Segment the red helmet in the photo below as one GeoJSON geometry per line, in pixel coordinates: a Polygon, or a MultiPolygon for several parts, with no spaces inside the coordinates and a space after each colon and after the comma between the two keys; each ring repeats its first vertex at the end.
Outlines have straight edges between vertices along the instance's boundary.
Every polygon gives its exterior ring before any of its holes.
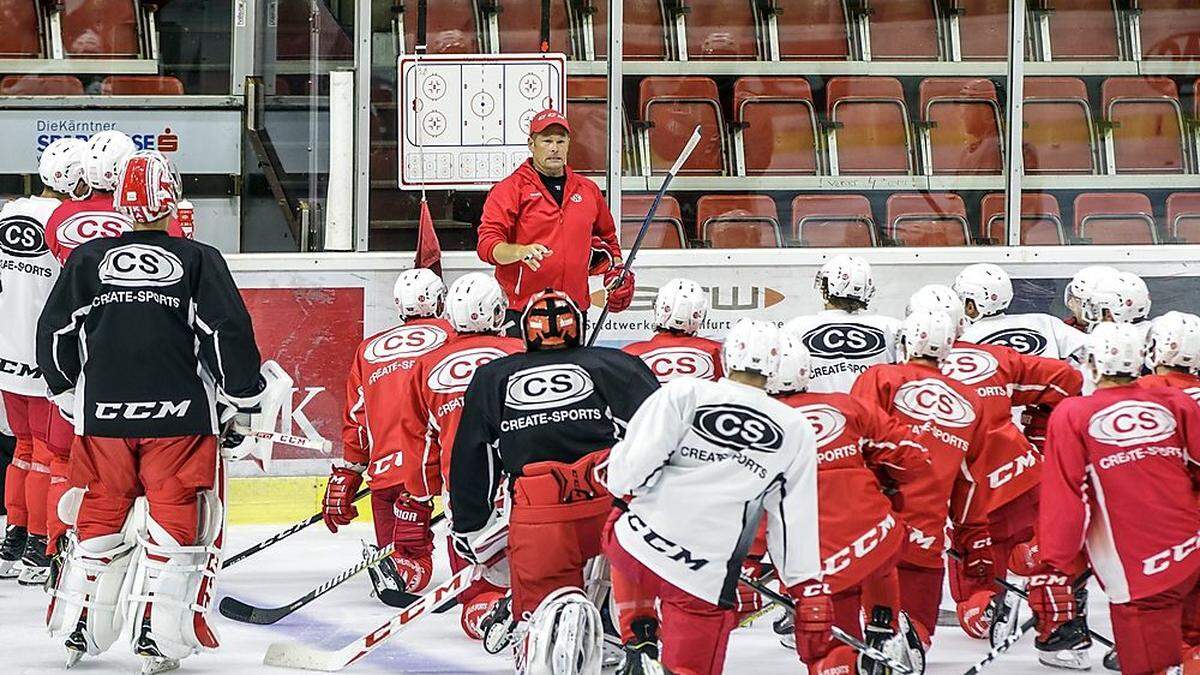
{"type": "Polygon", "coordinates": [[[579,346],[583,339],[583,316],[577,305],[563,292],[548,288],[530,298],[522,314],[521,322],[524,339],[529,350],[579,346]]]}
{"type": "Polygon", "coordinates": [[[140,151],[131,155],[122,167],[114,196],[114,209],[140,223],[148,223],[173,213],[181,197],[179,177],[170,163],[163,155],[155,151],[140,151]]]}

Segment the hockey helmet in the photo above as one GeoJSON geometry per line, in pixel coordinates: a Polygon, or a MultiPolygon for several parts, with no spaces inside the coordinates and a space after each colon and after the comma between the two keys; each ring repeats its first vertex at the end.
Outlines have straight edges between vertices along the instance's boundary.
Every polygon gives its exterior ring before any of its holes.
{"type": "Polygon", "coordinates": [[[1003,269],[996,265],[988,263],[981,263],[968,266],[959,273],[954,281],[953,288],[964,304],[968,299],[973,302],[978,313],[975,317],[965,317],[971,322],[1006,310],[1013,299],[1013,289],[1010,277],[1003,269]]]}
{"type": "Polygon", "coordinates": [[[155,151],[139,151],[130,156],[121,169],[117,189],[113,196],[113,208],[136,222],[145,223],[155,221],[174,213],[180,197],[179,177],[170,163],[163,155],[155,151]]]}
{"type": "Polygon", "coordinates": [[[780,361],[780,343],[779,330],[772,324],[762,321],[750,319],[740,319],[729,331],[722,346],[722,361],[725,372],[740,371],[754,373],[770,378],[778,372],[780,361]]]}
{"type": "Polygon", "coordinates": [[[1106,322],[1097,325],[1089,335],[1089,339],[1085,354],[1085,368],[1093,380],[1098,382],[1101,376],[1120,376],[1135,377],[1139,375],[1146,358],[1146,349],[1141,330],[1131,324],[1106,322]]]}
{"type": "Polygon", "coordinates": [[[944,311],[933,311],[921,308],[911,308],[900,329],[898,350],[901,362],[914,358],[932,358],[940,363],[948,357],[957,333],[957,321],[944,311]]]}
{"type": "Polygon", "coordinates": [[[461,277],[451,284],[446,300],[446,312],[448,320],[458,333],[490,333],[498,331],[503,325],[508,304],[505,294],[492,275],[479,272],[472,272],[461,277]]]}
{"type": "Polygon", "coordinates": [[[414,268],[400,273],[394,285],[393,294],[396,306],[402,319],[439,316],[443,312],[446,288],[441,278],[432,270],[425,268],[414,268]]]}
{"type": "Polygon", "coordinates": [[[1193,314],[1175,311],[1171,311],[1152,320],[1147,342],[1147,364],[1150,368],[1164,366],[1194,370],[1200,366],[1200,318],[1193,314]]]}
{"type": "Polygon", "coordinates": [[[93,190],[109,192],[116,189],[121,168],[127,158],[136,152],[137,148],[129,136],[117,130],[106,130],[94,134],[88,141],[83,153],[82,161],[85,180],[93,190]]]}
{"type": "Polygon", "coordinates": [[[768,379],[766,390],[769,394],[776,395],[788,393],[806,391],[810,378],[811,356],[799,336],[787,330],[781,330],[779,339],[780,349],[779,365],[776,374],[768,379]]]}
{"type": "Polygon", "coordinates": [[[92,190],[84,180],[83,155],[87,143],[81,139],[70,137],[62,137],[50,143],[43,152],[39,162],[39,173],[42,183],[54,191],[67,195],[74,199],[85,199],[92,190]],[[86,191],[79,195],[79,187],[82,180],[86,191]]]}
{"type": "Polygon", "coordinates": [[[814,285],[826,300],[833,298],[847,298],[859,301],[865,305],[869,304],[876,291],[870,266],[865,259],[852,255],[840,254],[833,257],[822,266],[815,276],[814,285]]]}
{"type": "Polygon", "coordinates": [[[1089,298],[1100,280],[1105,278],[1115,276],[1119,271],[1112,267],[1103,265],[1095,265],[1082,268],[1073,276],[1064,289],[1064,305],[1079,318],[1083,318],[1081,312],[1082,303],[1089,298]]]}
{"type": "Polygon", "coordinates": [[[548,288],[530,297],[521,317],[521,323],[524,339],[529,350],[548,349],[579,346],[583,340],[584,332],[582,312],[570,297],[563,292],[548,288]]]}
{"type": "Polygon", "coordinates": [[[962,302],[957,294],[950,287],[939,284],[928,284],[919,289],[911,296],[906,312],[925,311],[935,313],[945,313],[951,320],[955,329],[953,336],[955,340],[961,333],[965,325],[965,315],[962,302]]]}
{"type": "Polygon", "coordinates": [[[698,332],[706,317],[709,306],[709,296],[700,285],[690,279],[676,278],[669,281],[659,289],[654,306],[654,327],[657,329],[678,331],[686,334],[693,335],[698,332]]]}
{"type": "Polygon", "coordinates": [[[1106,310],[1113,321],[1119,323],[1131,323],[1146,318],[1149,313],[1151,303],[1147,286],[1139,276],[1128,272],[1118,271],[1099,279],[1092,288],[1090,293],[1080,304],[1081,318],[1088,323],[1094,324],[1103,321],[1106,310]]]}

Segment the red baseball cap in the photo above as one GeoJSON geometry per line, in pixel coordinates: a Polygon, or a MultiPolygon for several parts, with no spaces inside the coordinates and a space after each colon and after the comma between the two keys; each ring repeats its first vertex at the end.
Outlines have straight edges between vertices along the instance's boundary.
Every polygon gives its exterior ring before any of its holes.
{"type": "Polygon", "coordinates": [[[571,130],[568,122],[565,116],[557,110],[551,109],[546,109],[536,114],[530,122],[530,135],[540,133],[552,125],[558,125],[563,127],[565,131],[569,134],[571,130]]]}

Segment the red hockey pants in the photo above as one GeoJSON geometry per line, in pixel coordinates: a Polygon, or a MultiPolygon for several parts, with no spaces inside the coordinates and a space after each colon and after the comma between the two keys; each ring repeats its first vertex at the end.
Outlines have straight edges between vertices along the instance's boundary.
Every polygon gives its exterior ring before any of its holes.
{"type": "Polygon", "coordinates": [[[1180,664],[1185,633],[1195,634],[1195,614],[1185,615],[1184,605],[1195,606],[1198,589],[1197,583],[1200,573],[1195,573],[1185,582],[1169,590],[1144,598],[1121,604],[1110,604],[1111,618],[1121,671],[1124,675],[1151,675],[1171,666],[1180,664]]]}
{"type": "Polygon", "coordinates": [[[50,480],[50,468],[52,457],[46,441],[48,414],[52,405],[46,398],[2,392],[9,424],[17,441],[13,459],[5,473],[5,505],[8,512],[8,524],[25,526],[31,534],[42,535],[47,534],[47,493],[50,480]]]}

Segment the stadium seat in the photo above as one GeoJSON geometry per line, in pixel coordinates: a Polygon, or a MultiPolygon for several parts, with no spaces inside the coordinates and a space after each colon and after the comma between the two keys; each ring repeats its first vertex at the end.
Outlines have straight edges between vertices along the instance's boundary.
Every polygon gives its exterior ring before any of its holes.
{"type": "Polygon", "coordinates": [[[900,245],[911,247],[952,246],[964,246],[970,243],[969,230],[964,202],[959,195],[951,193],[900,193],[889,196],[887,201],[888,235],[900,245]]]}
{"type": "MultiPolygon", "coordinates": [[[[687,240],[684,231],[679,203],[673,196],[664,195],[643,239],[642,248],[671,249],[687,248],[687,240]]],[[[654,195],[648,194],[623,195],[621,202],[622,206],[621,229],[621,245],[627,250],[632,247],[641,225],[653,202],[654,195]]]]}
{"type": "Polygon", "coordinates": [[[1139,20],[1140,28],[1141,52],[1144,59],[1157,60],[1200,60],[1200,4],[1193,0],[1134,0],[1141,12],[1139,20]]]}
{"type": "Polygon", "coordinates": [[[844,3],[837,0],[814,2],[810,0],[778,0],[779,12],[776,16],[779,55],[782,60],[848,60],[850,56],[850,44],[844,3]]]}
{"type": "Polygon", "coordinates": [[[1046,9],[1053,10],[1048,13],[1051,57],[1053,61],[1070,60],[1117,60],[1120,55],[1117,32],[1116,16],[1112,0],[1040,0],[1046,9]]]}
{"type": "Polygon", "coordinates": [[[705,195],[698,200],[696,210],[700,238],[705,241],[713,248],[776,248],[784,246],[780,232],[777,209],[773,198],[763,195],[705,195]]]}
{"type": "Polygon", "coordinates": [[[1006,60],[1008,51],[1009,8],[1010,0],[958,0],[959,11],[958,20],[961,58],[966,61],[985,60],[1006,60]]]}
{"type": "Polygon", "coordinates": [[[1085,83],[1077,78],[1038,77],[1024,79],[1025,94],[1023,110],[1024,127],[1024,150],[1025,172],[1029,174],[1094,174],[1097,167],[1091,108],[1085,83]]]}
{"type": "Polygon", "coordinates": [[[1110,151],[1117,173],[1183,173],[1186,169],[1184,131],[1181,107],[1175,82],[1165,77],[1118,77],[1105,80],[1102,87],[1104,117],[1112,124],[1110,151]]]}
{"type": "Polygon", "coordinates": [[[743,127],[740,132],[740,144],[746,175],[781,174],[816,174],[818,169],[816,116],[813,106],[811,89],[807,79],[791,77],[770,78],[744,77],[734,82],[734,122],[743,127]]]}
{"type": "MultiPolygon", "coordinates": [[[[472,0],[441,0],[436,3],[427,3],[426,30],[427,53],[432,54],[465,53],[479,53],[479,34],[476,15],[476,3],[472,0]]],[[[405,47],[405,53],[415,53],[418,23],[416,0],[395,3],[403,12],[405,47]]]]}
{"type": "Polygon", "coordinates": [[[910,174],[913,168],[908,115],[902,86],[898,79],[883,77],[838,77],[829,80],[826,87],[827,115],[835,123],[830,161],[837,163],[838,174],[910,174]]]}
{"type": "MultiPolygon", "coordinates": [[[[310,0],[280,0],[278,7],[279,22],[276,31],[276,55],[279,60],[306,60],[312,56],[313,29],[310,25],[310,0]]],[[[321,59],[340,60],[352,60],[354,56],[352,41],[346,30],[339,24],[325,3],[319,1],[316,5],[318,9],[315,28],[317,35],[317,57],[321,59]]]]}
{"type": "MultiPolygon", "coordinates": [[[[542,51],[540,43],[541,39],[542,0],[492,0],[496,8],[499,37],[500,51],[508,53],[537,53],[542,51]]],[[[550,0],[550,29],[549,52],[566,52],[568,59],[572,57],[570,24],[567,11],[567,0],[550,0]]]]}
{"type": "Polygon", "coordinates": [[[1200,193],[1175,193],[1168,197],[1166,210],[1167,216],[1167,226],[1171,235],[1181,243],[1200,244],[1200,193]]]}
{"type": "Polygon", "coordinates": [[[173,76],[108,76],[101,83],[101,94],[108,95],[182,95],[184,91],[182,82],[173,76]]]}
{"type": "Polygon", "coordinates": [[[704,77],[647,77],[639,84],[639,107],[642,119],[648,126],[646,133],[648,157],[644,164],[655,174],[665,173],[680,153],[697,124],[701,125],[702,139],[681,170],[680,174],[722,174],[726,165],[723,146],[724,128],[716,83],[711,79],[704,77]]]}
{"type": "MultiPolygon", "coordinates": [[[[1058,201],[1052,194],[1043,193],[1021,192],[1020,245],[1060,245],[1066,242],[1058,201]]],[[[981,202],[981,219],[984,236],[990,239],[995,245],[1007,245],[1008,239],[1006,224],[1006,195],[1001,192],[985,195],[981,202]]]]}
{"type": "Polygon", "coordinates": [[[1157,235],[1151,202],[1145,195],[1138,193],[1091,193],[1078,195],[1074,202],[1074,227],[1076,236],[1097,244],[1114,244],[1129,245],[1157,243],[1157,235]]]}
{"type": "MultiPolygon", "coordinates": [[[[661,2],[650,0],[625,0],[623,7],[623,53],[626,60],[667,60],[667,46],[666,31],[661,2]]],[[[599,61],[607,57],[608,36],[608,10],[609,0],[586,0],[595,11],[593,17],[595,55],[599,61]]]]}
{"type": "Polygon", "coordinates": [[[866,4],[869,8],[869,29],[872,60],[909,60],[936,61],[939,57],[939,33],[933,0],[871,0],[866,4]]]}
{"type": "Polygon", "coordinates": [[[21,96],[54,95],[84,95],[84,88],[79,78],[67,75],[9,75],[0,80],[0,95],[21,96]]]}
{"type": "Polygon", "coordinates": [[[922,121],[931,124],[928,131],[931,167],[934,174],[997,174],[1004,170],[1000,124],[1001,115],[995,85],[991,80],[980,78],[931,78],[921,81],[919,88],[922,121]]]}
{"type": "MultiPolygon", "coordinates": [[[[133,0],[64,0],[61,18],[63,49],[67,55],[73,57],[117,57],[132,58],[140,55],[138,25],[138,3],[133,0]]],[[[307,10],[304,21],[307,27],[307,10]]]]}
{"type": "Polygon", "coordinates": [[[608,105],[607,100],[607,80],[603,77],[569,77],[567,87],[567,117],[575,137],[590,140],[572,144],[569,156],[571,167],[577,171],[587,174],[603,174],[607,166],[607,145],[600,141],[607,138],[608,105]]]}
{"type": "Polygon", "coordinates": [[[690,60],[756,60],[759,54],[756,26],[757,22],[754,0],[688,0],[685,17],[687,54],[690,60]]]}
{"type": "Polygon", "coordinates": [[[810,194],[796,196],[791,203],[792,237],[806,247],[871,247],[877,244],[875,225],[869,201],[866,197],[859,195],[810,194]]]}
{"type": "Polygon", "coordinates": [[[39,25],[39,10],[37,0],[0,0],[0,26],[4,26],[4,31],[0,32],[0,58],[36,58],[42,56],[39,25]]]}

